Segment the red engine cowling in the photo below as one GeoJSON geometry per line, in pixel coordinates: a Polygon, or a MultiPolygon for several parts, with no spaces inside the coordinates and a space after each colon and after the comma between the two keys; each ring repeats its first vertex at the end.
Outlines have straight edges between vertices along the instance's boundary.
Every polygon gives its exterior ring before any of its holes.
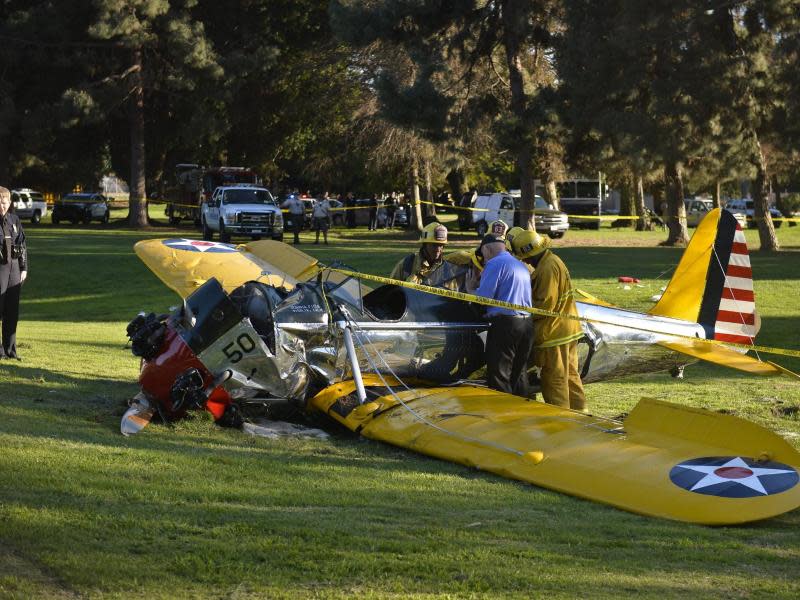
{"type": "MultiPolygon", "coordinates": [[[[173,419],[183,416],[186,412],[185,406],[175,411],[171,395],[173,385],[178,377],[189,369],[195,368],[201,374],[205,387],[212,385],[214,378],[181,337],[172,325],[168,323],[164,339],[158,354],[152,359],[142,361],[139,380],[140,386],[149,398],[159,403],[166,415],[173,419]]],[[[222,417],[226,408],[232,401],[225,389],[220,386],[214,389],[204,404],[204,408],[210,412],[216,420],[222,417]]]]}

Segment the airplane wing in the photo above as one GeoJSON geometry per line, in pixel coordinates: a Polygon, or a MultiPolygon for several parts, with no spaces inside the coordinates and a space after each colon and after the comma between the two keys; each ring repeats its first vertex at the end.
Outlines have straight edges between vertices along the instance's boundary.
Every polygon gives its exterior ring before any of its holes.
{"type": "Polygon", "coordinates": [[[763,361],[730,348],[701,339],[676,339],[672,341],[660,341],[658,344],[669,349],[695,358],[755,375],[771,376],[784,375],[800,380],[800,375],[770,361],[763,361]]]}
{"type": "Polygon", "coordinates": [[[380,385],[377,398],[360,406],[349,397],[355,386],[351,381],[338,383],[322,391],[311,400],[311,405],[364,436],[429,455],[645,515],[711,525],[738,524],[772,517],[800,507],[800,454],[781,437],[757,425],[732,416],[651,400],[641,400],[623,423],[584,414],[474,386],[402,391],[393,396],[375,376],[365,374],[365,385],[380,385]]]}
{"type": "Polygon", "coordinates": [[[228,293],[248,281],[257,280],[267,284],[290,289],[312,273],[317,260],[286,244],[270,240],[255,241],[240,246],[200,240],[176,238],[147,240],[136,243],[134,249],[139,258],[170,288],[185,298],[212,277],[216,278],[228,293]]]}

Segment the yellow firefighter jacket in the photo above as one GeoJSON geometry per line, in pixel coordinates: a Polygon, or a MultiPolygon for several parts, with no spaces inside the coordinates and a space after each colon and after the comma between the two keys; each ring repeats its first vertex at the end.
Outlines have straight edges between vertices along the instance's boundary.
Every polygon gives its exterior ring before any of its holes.
{"type": "MultiPolygon", "coordinates": [[[[566,315],[578,316],[576,304],[573,297],[573,292],[569,271],[561,259],[549,250],[545,250],[544,255],[536,267],[532,275],[532,299],[533,307],[566,315]]],[[[558,346],[580,339],[583,334],[580,322],[578,320],[534,315],[534,348],[544,348],[558,346]]]]}
{"type": "Polygon", "coordinates": [[[422,255],[421,250],[416,253],[406,256],[397,263],[390,274],[390,278],[436,287],[442,287],[457,291],[459,286],[457,279],[458,272],[454,268],[453,264],[443,259],[430,264],[422,255]]]}

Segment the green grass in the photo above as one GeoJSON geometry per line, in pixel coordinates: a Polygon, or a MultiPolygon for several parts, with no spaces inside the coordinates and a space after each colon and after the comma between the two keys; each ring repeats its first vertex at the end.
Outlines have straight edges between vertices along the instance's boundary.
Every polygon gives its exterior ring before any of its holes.
{"type": "MultiPolygon", "coordinates": [[[[119,228],[51,226],[28,227],[31,274],[24,291],[19,338],[24,362],[0,362],[0,597],[5,598],[262,598],[417,597],[616,598],[626,595],[659,598],[797,597],[800,593],[800,511],[746,527],[709,528],[641,517],[365,440],[330,426],[331,440],[266,440],[215,427],[206,414],[168,426],[153,424],[138,436],[123,439],[117,427],[127,399],[135,394],[138,362],[125,347],[125,323],[140,310],[164,311],[179,300],[136,259],[130,247],[142,237],[196,236],[188,229],[157,228],[144,234],[119,228]]],[[[788,380],[760,380],[718,367],[695,365],[681,382],[662,374],[587,386],[588,400],[597,413],[611,416],[630,410],[641,397],[655,397],[694,406],[730,410],[781,433],[800,448],[800,418],[772,409],[800,405],[800,384],[788,380]]],[[[571,232],[556,245],[581,289],[628,308],[647,309],[650,296],[666,283],[681,251],[656,247],[664,234],[606,230],[571,232]],[[642,284],[627,290],[616,281],[619,274],[641,277],[642,284]]],[[[800,350],[800,228],[782,228],[778,234],[785,251],[775,256],[752,253],[758,304],[764,321],[758,343],[800,350]]],[[[306,232],[301,248],[327,262],[339,259],[365,272],[383,274],[415,244],[414,235],[361,231],[332,231],[330,246],[315,246],[306,232]]],[[[472,234],[453,233],[454,246],[475,244],[472,234]]],[[[772,356],[781,364],[800,372],[799,360],[772,356]]],[[[757,234],[748,232],[751,245],[757,246],[757,234]]]]}

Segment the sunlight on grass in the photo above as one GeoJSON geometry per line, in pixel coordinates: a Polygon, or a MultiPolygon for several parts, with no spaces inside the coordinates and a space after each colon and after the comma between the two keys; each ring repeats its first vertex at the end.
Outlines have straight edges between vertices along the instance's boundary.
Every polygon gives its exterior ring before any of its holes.
{"type": "MultiPolygon", "coordinates": [[[[98,228],[41,226],[28,228],[32,270],[23,292],[19,347],[23,362],[0,361],[0,593],[1,598],[166,598],[533,597],[562,598],[797,597],[800,593],[800,512],[745,527],[708,528],[642,517],[369,441],[332,427],[330,440],[267,440],[216,427],[206,413],[171,425],[153,424],[137,437],[122,438],[118,425],[128,399],[136,393],[139,362],[126,346],[125,325],[140,310],[162,312],[180,300],[143,266],[131,251],[135,240],[158,237],[200,237],[190,228],[140,232],[98,228]]],[[[800,384],[787,379],[761,380],[712,365],[688,366],[682,381],[660,373],[586,386],[591,410],[607,417],[628,412],[643,396],[733,413],[771,428],[800,448],[800,416],[776,409],[800,405],[800,384]]],[[[603,230],[571,231],[554,245],[571,270],[577,287],[623,307],[648,310],[651,296],[664,287],[682,251],[657,247],[664,233],[603,230]],[[641,284],[627,289],[616,281],[619,274],[641,277],[641,284]]],[[[800,350],[800,255],[794,250],[776,256],[752,253],[757,302],[763,321],[760,343],[800,350]]],[[[330,246],[314,246],[306,232],[300,249],[328,263],[336,259],[373,274],[386,274],[396,261],[417,246],[416,233],[347,231],[332,233],[330,246]]],[[[800,228],[783,228],[777,232],[785,248],[800,248],[800,228]]],[[[454,232],[460,247],[477,245],[475,234],[454,232]]],[[[799,372],[800,359],[767,357],[799,372]]],[[[747,231],[748,241],[757,245],[757,232],[747,231]]]]}

